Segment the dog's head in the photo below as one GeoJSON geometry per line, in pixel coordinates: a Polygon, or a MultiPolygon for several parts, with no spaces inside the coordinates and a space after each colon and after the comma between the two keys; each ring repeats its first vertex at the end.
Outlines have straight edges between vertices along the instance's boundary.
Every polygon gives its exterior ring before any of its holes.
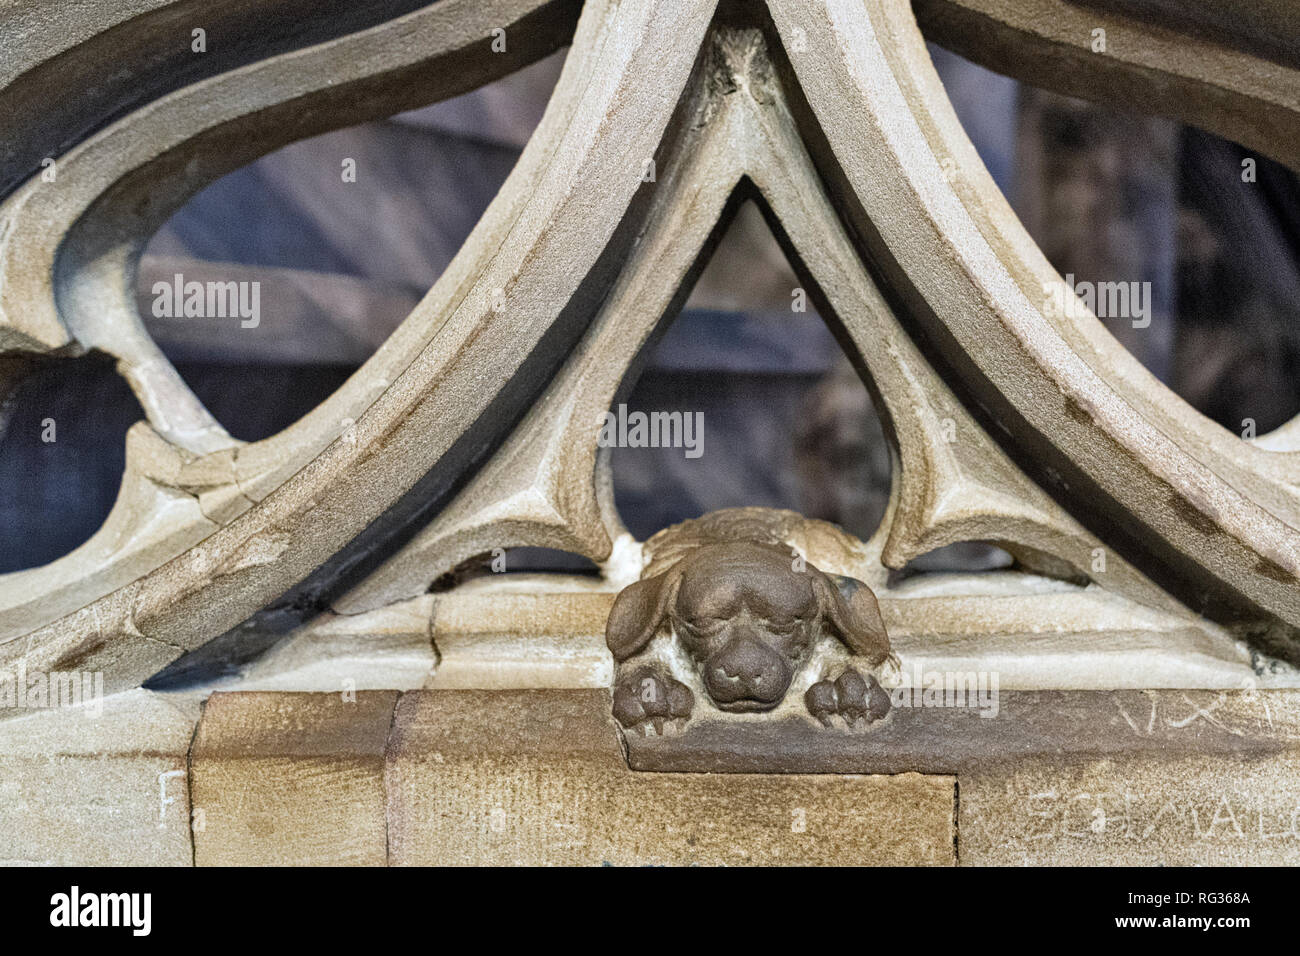
{"type": "Polygon", "coordinates": [[[667,623],[697,666],[703,686],[719,709],[734,711],[767,711],[781,703],[793,679],[823,632],[835,636],[874,667],[889,654],[889,642],[875,597],[867,586],[848,577],[835,581],[808,563],[793,561],[790,552],[768,544],[740,541],[704,545],[690,552],[668,570],[625,588],[616,599],[607,624],[607,644],[619,662],[643,650],[667,623]]]}

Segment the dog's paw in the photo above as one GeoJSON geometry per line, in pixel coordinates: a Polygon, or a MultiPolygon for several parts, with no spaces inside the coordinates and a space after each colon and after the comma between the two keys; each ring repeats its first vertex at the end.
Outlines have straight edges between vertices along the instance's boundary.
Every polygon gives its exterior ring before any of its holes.
{"type": "Polygon", "coordinates": [[[691,715],[694,704],[694,694],[685,684],[645,666],[617,680],[613,693],[613,715],[624,728],[637,729],[647,736],[651,727],[661,736],[668,730],[677,731],[691,715]]]}
{"type": "Polygon", "coordinates": [[[805,703],[809,712],[826,727],[834,727],[833,718],[838,715],[847,727],[854,729],[863,728],[884,717],[890,709],[890,696],[873,675],[864,675],[849,667],[835,681],[823,680],[812,685],[805,694],[805,703]]]}

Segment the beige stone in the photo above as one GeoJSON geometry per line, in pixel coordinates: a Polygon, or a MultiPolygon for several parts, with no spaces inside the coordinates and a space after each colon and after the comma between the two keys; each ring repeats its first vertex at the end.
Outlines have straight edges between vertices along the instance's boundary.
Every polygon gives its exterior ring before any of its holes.
{"type": "Polygon", "coordinates": [[[552,575],[493,575],[436,598],[433,609],[432,627],[439,658],[436,675],[428,686],[441,689],[500,689],[528,687],[609,687],[613,679],[613,662],[604,643],[604,624],[615,594],[587,587],[556,591],[546,579],[552,575]]]}
{"type": "Polygon", "coordinates": [[[605,688],[613,682],[613,666],[603,638],[592,635],[577,635],[570,637],[521,635],[516,632],[443,634],[437,641],[440,660],[436,673],[428,686],[440,689],[575,688],[605,688]]]}
{"type": "MultiPolygon", "coordinates": [[[[172,657],[228,629],[320,563],[325,554],[308,539],[331,538],[324,551],[334,552],[408,488],[416,472],[384,465],[331,505],[321,498],[338,473],[308,466],[330,446],[349,459],[370,458],[367,427],[348,430],[392,384],[391,398],[417,396],[421,387],[393,385],[464,296],[465,287],[490,255],[447,269],[441,294],[424,306],[441,317],[404,323],[358,375],[312,413],[271,439],[240,448],[237,473],[229,466],[219,482],[193,480],[189,472],[232,461],[233,442],[211,418],[145,332],[135,307],[131,259],[166,216],[215,177],[283,144],[285,139],[419,106],[511,72],[568,42],[576,11],[549,0],[491,0],[418,11],[389,23],[191,83],[115,122],[96,116],[82,118],[82,128],[106,127],[57,156],[60,189],[42,189],[39,175],[0,202],[0,353],[101,348],[114,356],[176,466],[180,479],[156,481],[145,456],[131,455],[111,533],[97,538],[95,554],[79,550],[29,575],[0,577],[0,631],[32,637],[0,645],[0,662],[46,668],[120,603],[132,606],[132,619],[109,639],[126,642],[136,633],[177,646],[172,657]],[[122,266],[81,270],[60,287],[78,292],[56,304],[53,249],[74,244],[67,234],[114,182],[133,195],[124,205],[100,203],[104,221],[81,235],[114,236],[107,256],[122,266]],[[253,522],[225,543],[212,537],[213,521],[226,530],[284,482],[313,471],[325,484],[278,497],[270,523],[253,522]],[[313,126],[287,123],[278,103],[307,97],[330,104],[297,117],[313,126]],[[510,30],[509,51],[499,56],[472,56],[494,27],[510,30]],[[209,592],[182,610],[180,592],[191,585],[227,591],[223,598],[209,592]],[[393,78],[387,96],[377,96],[371,77],[375,70],[393,78]],[[159,580],[172,595],[153,603],[147,579],[159,580]],[[254,582],[259,595],[243,606],[233,593],[254,582]],[[306,523],[288,532],[287,511],[303,511],[306,523]],[[294,563],[295,552],[305,544],[306,563],[294,563]]],[[[133,25],[138,46],[114,43],[100,33],[75,54],[93,73],[96,57],[109,57],[119,75],[147,69],[157,45],[142,41],[158,24],[141,17],[133,25]]],[[[70,29],[64,24],[28,35],[23,54],[51,79],[40,100],[64,99],[56,86],[70,75],[57,69],[70,29]]],[[[423,438],[390,446],[430,457],[416,468],[423,474],[453,439],[450,431],[411,423],[423,438]]],[[[500,203],[475,233],[496,248],[523,205],[523,196],[500,203]]],[[[112,686],[133,687],[162,665],[124,659],[106,675],[112,686]]],[[[549,168],[552,142],[570,126],[565,110],[529,150],[536,168],[549,168]]],[[[75,36],[91,35],[100,3],[77,11],[75,36]]],[[[0,87],[0,103],[11,105],[22,92],[0,87]]],[[[433,349],[442,358],[460,354],[459,347],[433,349]]],[[[488,288],[504,285],[507,266],[488,288]]]]}
{"type": "Polygon", "coordinates": [[[192,797],[195,809],[195,862],[199,865],[384,865],[387,856],[383,777],[384,753],[397,695],[394,691],[356,693],[353,701],[340,694],[216,693],[206,703],[194,745],[192,759],[192,797]]]}
{"type": "Polygon", "coordinates": [[[912,774],[893,776],[663,774],[628,771],[609,715],[609,694],[592,690],[550,691],[427,691],[407,693],[399,703],[386,772],[389,793],[391,862],[395,864],[605,864],[628,865],[735,864],[848,865],[951,864],[953,860],[953,777],[912,774]]]}
{"type": "Polygon", "coordinates": [[[1172,866],[1300,865],[1300,753],[1288,751],[1254,756],[1136,756],[1075,762],[1041,757],[960,775],[959,858],[962,865],[1054,865],[1077,866],[1160,865],[1172,866]]]}
{"type": "Polygon", "coordinates": [[[967,755],[959,773],[959,861],[971,865],[1296,865],[1300,857],[1300,696],[1293,691],[1226,692],[1190,691],[1147,691],[1138,693],[1029,695],[1035,700],[999,734],[1007,743],[979,748],[967,755]]]}
{"type": "Polygon", "coordinates": [[[354,615],[319,614],[289,634],[248,667],[234,685],[223,689],[246,691],[313,691],[337,693],[347,690],[402,690],[428,687],[437,666],[437,656],[430,634],[430,611],[434,596],[425,595],[372,612],[354,615]]]}
{"type": "Polygon", "coordinates": [[[96,717],[97,707],[32,710],[0,724],[0,865],[137,866],[191,866],[187,756],[198,715],[198,704],[136,689],[102,699],[102,709],[96,717]]]}
{"type": "MultiPolygon", "coordinates": [[[[82,548],[46,567],[0,577],[0,667],[103,670],[113,686],[129,687],[287,594],[302,608],[327,594],[350,621],[326,613],[265,661],[250,687],[322,686],[364,671],[360,685],[424,683],[435,641],[443,650],[440,685],[601,684],[603,601],[640,572],[640,545],[621,526],[595,422],[696,272],[721,223],[747,189],[759,194],[887,418],[899,477],[881,530],[835,569],[879,587],[904,663],[1006,670],[1010,687],[1246,687],[1260,672],[1295,682],[1260,652],[1300,660],[1300,420],[1248,444],[1177,399],[1085,312],[1064,314],[1043,302],[1059,278],[995,188],[949,105],[910,5],[895,0],[770,0],[714,17],[715,2],[587,0],[543,122],[463,251],[362,369],[299,423],[254,444],[237,443],[210,416],[147,334],[132,300],[135,255],[153,228],[204,184],[294,137],[446,97],[509,71],[565,43],[578,6],[556,0],[448,0],[377,26],[207,76],[174,73],[147,42],[170,17],[163,0],[131,0],[133,23],[92,1],[67,32],[45,14],[0,13],[21,36],[13,64],[0,66],[0,107],[39,117],[46,102],[90,105],[22,138],[28,178],[0,201],[0,362],[101,351],[113,355],[149,418],[130,432],[122,490],[112,516],[82,548]],[[599,562],[601,576],[551,601],[520,591],[433,603],[430,582],[478,555],[519,545],[560,548],[599,562]],[[934,548],[971,539],[998,541],[1021,562],[998,592],[970,578],[890,587],[888,573],[934,548]],[[78,100],[77,77],[111,59],[108,100],[78,100]],[[393,527],[418,493],[438,487],[424,527],[393,527]],[[168,94],[128,89],[131,74],[158,66],[168,94]],[[31,174],[44,148],[57,151],[58,188],[31,174]],[[508,51],[484,55],[491,29],[507,29],[508,51]],[[498,630],[475,615],[506,611],[498,630]]],[[[625,768],[603,691],[215,695],[191,756],[199,862],[384,862],[387,812],[399,862],[952,862],[954,781],[949,776],[635,774],[625,768]]],[[[1060,700],[968,735],[942,734],[959,720],[902,715],[860,750],[888,741],[900,770],[938,757],[962,773],[961,840],[967,862],[1294,862],[1293,724],[1238,709],[1241,702],[1159,722],[1154,704],[1145,724],[1127,697],[1060,700]]],[[[1293,45],[1281,0],[1262,0],[1223,28],[1215,11],[1182,14],[1166,28],[1136,16],[1131,0],[917,0],[923,23],[975,59],[1060,90],[1148,103],[1295,166],[1300,147],[1300,70],[1252,51],[1261,40],[1293,45]],[[1109,47],[1092,50],[1093,26],[1105,26],[1109,47]]],[[[117,697],[100,724],[62,714],[12,715],[3,808],[16,861],[184,859],[185,726],[194,722],[176,698],[117,697]],[[146,832],[141,780],[156,772],[160,833],[146,832]]]]}
{"type": "MultiPolygon", "coordinates": [[[[696,266],[742,183],[755,185],[879,395],[901,468],[887,519],[852,573],[873,587],[913,557],[956,541],[997,540],[1031,569],[1093,583],[1126,600],[1184,616],[1179,645],[1226,676],[1230,647],[1206,647],[1197,621],[1165,589],[1218,620],[1245,620],[1258,649],[1300,660],[1300,499],[1295,488],[1294,432],[1251,445],[1193,411],[1127,355],[1089,314],[1059,315],[1044,303],[1043,286],[1060,280],[995,189],[948,103],[908,3],[771,0],[750,20],[712,17],[715,4],[590,0],[574,28],[572,4],[534,0],[457,1],[190,83],[149,102],[82,118],[94,132],[58,154],[58,189],[32,177],[0,202],[0,348],[6,357],[97,348],[114,355],[152,423],[136,430],[119,510],[91,549],[0,583],[0,661],[50,668],[109,622],[109,643],[150,642],[147,653],[112,657],[111,681],[129,687],[158,662],[224,633],[319,569],[319,585],[347,562],[327,563],[422,482],[458,490],[334,608],[357,613],[424,593],[433,578],[496,547],[551,546],[587,555],[612,586],[630,568],[637,546],[618,520],[593,425],[696,266]],[[208,181],[291,137],[383,114],[490,80],[566,42],[573,46],[543,121],[464,249],[407,319],[338,393],[282,433],[239,448],[211,418],[151,341],[133,306],[132,258],[155,224],[208,181]],[[496,25],[513,37],[501,57],[481,53],[496,25]],[[472,468],[465,449],[497,449],[472,468]],[[658,164],[653,183],[640,177],[649,156],[658,164]]],[[[1079,85],[1073,92],[1126,101],[1153,83],[1164,106],[1290,162],[1295,157],[1300,71],[1249,53],[1239,37],[1180,27],[1166,32],[1117,11],[1079,10],[1064,0],[932,0],[919,4],[926,25],[1011,73],[1079,85]],[[1087,48],[1090,24],[1105,24],[1111,45],[1103,57],[1087,48]]],[[[71,44],[40,31],[22,42],[22,61],[55,84],[62,55],[88,64],[109,51],[99,2],[71,44]]],[[[121,76],[148,66],[132,47],[113,65],[121,76]]],[[[0,88],[0,106],[25,95],[13,82],[0,88]]],[[[140,38],[162,22],[149,16],[134,24],[140,38]]]]}

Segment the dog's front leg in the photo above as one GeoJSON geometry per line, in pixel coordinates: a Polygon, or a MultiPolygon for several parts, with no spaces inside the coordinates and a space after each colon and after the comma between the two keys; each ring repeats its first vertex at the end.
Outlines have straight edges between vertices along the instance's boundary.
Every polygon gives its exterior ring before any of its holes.
{"type": "Polygon", "coordinates": [[[643,735],[648,735],[651,727],[661,736],[668,730],[679,731],[692,714],[694,703],[694,694],[686,685],[670,676],[666,667],[648,655],[640,655],[619,665],[613,692],[613,716],[627,729],[639,729],[643,735]]]}
{"type": "Polygon", "coordinates": [[[850,665],[834,681],[823,679],[810,686],[805,694],[805,704],[810,714],[828,728],[833,726],[832,718],[839,717],[848,729],[862,729],[888,715],[891,704],[889,693],[882,687],[875,676],[868,670],[865,675],[850,665]]]}

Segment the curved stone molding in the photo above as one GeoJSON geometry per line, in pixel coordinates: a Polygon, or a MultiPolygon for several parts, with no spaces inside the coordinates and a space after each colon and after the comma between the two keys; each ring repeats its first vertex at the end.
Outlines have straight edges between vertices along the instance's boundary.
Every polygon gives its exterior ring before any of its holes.
{"type": "Polygon", "coordinates": [[[823,139],[816,154],[822,173],[836,189],[837,206],[862,238],[864,256],[876,263],[931,347],[941,356],[952,379],[1020,455],[1019,461],[1059,498],[1105,522],[1107,538],[1144,558],[1150,569],[1203,610],[1221,616],[1274,622],[1270,644],[1293,655],[1291,632],[1300,622],[1300,531],[1275,514],[1209,466],[1145,417],[1074,351],[1039,307],[1043,297],[1028,297],[959,199],[928,143],[890,57],[886,5],[840,2],[806,5],[774,0],[768,5],[788,50],[798,41],[805,52],[791,54],[791,65],[823,139]]]}
{"type": "MultiPolygon", "coordinates": [[[[994,540],[1033,567],[1044,554],[1067,564],[1073,577],[1087,579],[1101,543],[1016,468],[928,365],[866,273],[842,228],[803,145],[758,31],[718,31],[690,98],[688,132],[676,145],[676,158],[661,171],[653,197],[654,210],[626,268],[576,353],[509,441],[444,512],[335,607],[347,614],[420,594],[434,579],[472,556],[527,543],[576,551],[598,562],[609,559],[613,542],[626,534],[607,495],[598,500],[611,481],[596,442],[600,415],[614,403],[633,359],[670,313],[674,299],[701,266],[710,242],[727,226],[728,200],[753,193],[780,226],[790,253],[853,344],[852,356],[878,399],[899,452],[893,502],[879,533],[855,566],[844,570],[878,586],[885,584],[885,568],[901,569],[912,558],[945,545],[968,540],[994,540]]],[[[1106,561],[1105,584],[1147,603],[1170,606],[1170,599],[1116,554],[1106,561]]]]}
{"type": "MultiPolygon", "coordinates": [[[[0,666],[104,668],[114,686],[134,685],[172,658],[232,628],[272,602],[355,614],[420,596],[441,573],[494,548],[531,545],[573,550],[602,564],[601,594],[635,581],[652,555],[630,538],[614,510],[607,460],[595,444],[599,417],[619,396],[643,347],[675,311],[740,199],[755,198],[873,394],[897,456],[891,505],[876,535],[806,559],[878,590],[905,633],[923,608],[891,587],[888,571],[947,543],[987,539],[1010,550],[1020,565],[993,588],[1010,602],[1050,593],[1085,595],[1211,644],[1223,660],[1235,636],[1294,659],[1300,616],[1300,513],[1293,454],[1285,441],[1245,443],[1197,414],[1146,373],[1089,315],[1066,318],[1045,307],[1043,286],[1059,280],[997,192],[952,113],[909,8],[896,0],[769,0],[766,6],[636,0],[587,2],[556,92],[515,169],[455,260],[401,327],[336,394],[282,434],[248,446],[229,440],[146,336],[129,294],[139,245],[169,211],[210,179],[286,141],[470,89],[555,48],[572,30],[572,5],[538,0],[444,1],[369,29],[235,68],[168,93],[85,139],[61,158],[58,189],[32,179],[0,204],[0,353],[65,353],[94,347],[114,354],[149,415],[132,433],[122,498],[102,533],[60,563],[0,580],[0,666]],[[502,59],[486,51],[496,27],[518,39],[502,59]]],[[[1113,39],[1127,53],[1086,63],[1101,98],[1155,83],[1188,99],[1181,114],[1293,159],[1299,85],[1291,68],[1209,40],[1201,63],[1153,27],[1116,17],[1113,39]],[[1257,126],[1233,126],[1247,108],[1257,126]]],[[[984,0],[920,3],[926,29],[976,23],[997,56],[1047,48],[1082,66],[1081,39],[1050,38],[984,0]]],[[[1061,10],[1060,25],[1116,16],[1049,0],[1033,0],[1040,17],[1061,10]]],[[[1068,628],[1068,600],[1048,627],[1068,628]]]]}
{"type": "Polygon", "coordinates": [[[52,348],[59,355],[95,347],[112,353],[154,425],[151,455],[170,462],[147,467],[128,449],[126,470],[113,515],[91,542],[48,567],[0,577],[0,634],[22,633],[105,594],[100,582],[128,583],[176,556],[261,499],[342,434],[433,333],[428,323],[407,322],[355,377],[313,413],[276,436],[248,446],[231,440],[200,404],[148,337],[136,311],[133,289],[135,259],[154,228],[178,205],[213,178],[289,141],[456,94],[506,74],[557,47],[572,26],[563,3],[524,0],[489,4],[443,3],[365,32],[257,64],[183,88],[102,131],[58,160],[59,177],[53,185],[35,177],[0,206],[0,354],[52,348]],[[508,54],[487,55],[492,28],[525,27],[508,54]],[[187,522],[170,501],[192,494],[206,499],[187,522]],[[148,501],[138,489],[161,481],[164,491],[158,501],[148,501]],[[41,596],[58,588],[67,592],[67,601],[41,602],[41,596]],[[161,522],[169,528],[165,539],[152,532],[161,522]],[[298,116],[285,123],[286,100],[298,116]]]}
{"type": "MultiPolygon", "coordinates": [[[[551,106],[504,188],[454,263],[391,341],[334,397],[276,446],[238,456],[237,479],[251,471],[290,470],[279,482],[247,482],[258,502],[187,553],[158,567],[123,590],[98,599],[78,613],[110,622],[110,640],[134,635],[179,648],[193,647],[228,629],[300,580],[356,537],[421,480],[448,488],[505,432],[568,348],[609,281],[619,245],[632,237],[618,226],[641,186],[640,169],[660,141],[708,25],[712,8],[651,3],[617,7],[589,4],[551,106]],[[372,402],[347,425],[332,416],[360,395],[372,402]],[[680,47],[665,55],[663,32],[680,39],[680,47]],[[653,73],[661,82],[651,88],[642,80],[653,73]]],[[[90,640],[76,619],[65,619],[38,628],[2,649],[5,663],[23,656],[34,669],[84,657],[107,642],[90,640]]],[[[113,674],[118,681],[137,682],[149,675],[137,672],[113,674]]],[[[490,27],[484,26],[472,41],[487,46],[490,27]]],[[[376,36],[376,54],[394,44],[376,36]]],[[[470,42],[470,35],[456,32],[452,41],[470,42]]]]}

